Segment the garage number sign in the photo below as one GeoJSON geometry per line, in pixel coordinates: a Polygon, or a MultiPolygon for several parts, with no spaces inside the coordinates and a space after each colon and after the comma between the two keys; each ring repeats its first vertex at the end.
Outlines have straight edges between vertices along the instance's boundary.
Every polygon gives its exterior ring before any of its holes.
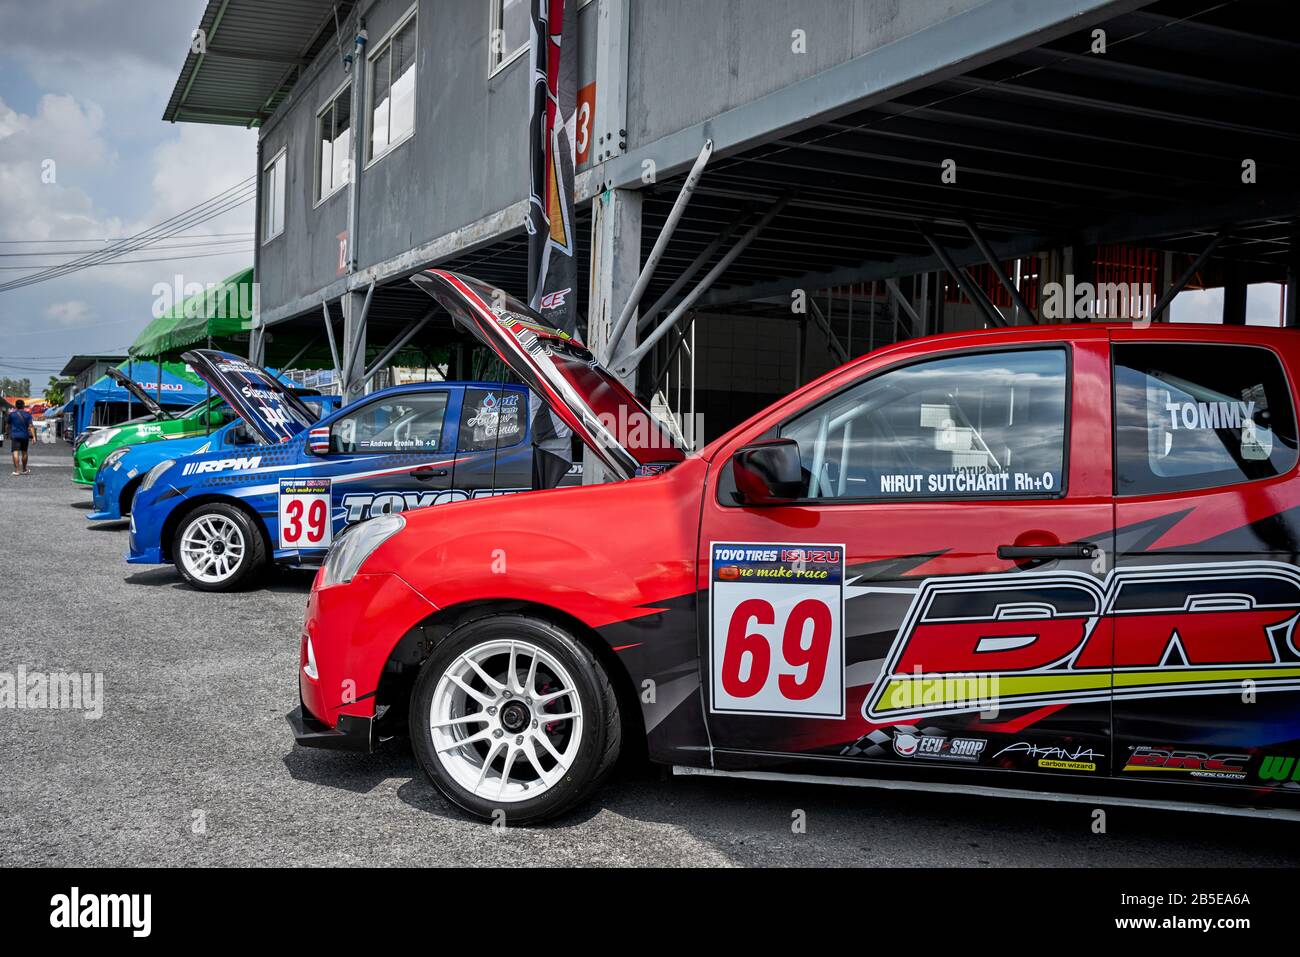
{"type": "Polygon", "coordinates": [[[711,543],[710,584],[711,708],[712,712],[819,718],[844,717],[844,545],[834,544],[711,543]]]}

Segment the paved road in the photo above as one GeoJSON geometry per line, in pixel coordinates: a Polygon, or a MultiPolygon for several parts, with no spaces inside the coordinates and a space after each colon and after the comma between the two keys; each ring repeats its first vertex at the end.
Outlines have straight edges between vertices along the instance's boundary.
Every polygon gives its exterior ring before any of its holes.
{"type": "Polygon", "coordinates": [[[297,635],[310,578],[298,572],[249,593],[227,596],[192,592],[171,569],[125,565],[126,523],[93,527],[85,518],[89,495],[70,484],[70,453],[61,445],[36,448],[30,477],[0,474],[0,672],[103,672],[105,714],[97,721],[64,711],[0,710],[0,865],[278,864],[585,865],[1293,865],[1300,863],[1300,829],[1291,824],[1168,812],[1111,809],[1106,834],[1093,834],[1090,806],[701,779],[664,779],[652,768],[628,768],[591,804],[550,827],[499,831],[461,817],[428,786],[407,748],[369,757],[296,749],[283,716],[296,704],[297,635]],[[806,834],[791,833],[792,813],[806,812],[806,834]]]}

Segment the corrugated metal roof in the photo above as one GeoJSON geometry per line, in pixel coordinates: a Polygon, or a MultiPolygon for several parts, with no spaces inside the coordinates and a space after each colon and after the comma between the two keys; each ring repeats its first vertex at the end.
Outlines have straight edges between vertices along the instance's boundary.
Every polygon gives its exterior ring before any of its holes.
{"type": "Polygon", "coordinates": [[[345,22],[355,3],[348,0],[210,0],[198,25],[206,40],[204,52],[189,51],[163,115],[163,120],[249,126],[259,125],[275,111],[324,44],[335,40],[336,24],[345,22]]]}

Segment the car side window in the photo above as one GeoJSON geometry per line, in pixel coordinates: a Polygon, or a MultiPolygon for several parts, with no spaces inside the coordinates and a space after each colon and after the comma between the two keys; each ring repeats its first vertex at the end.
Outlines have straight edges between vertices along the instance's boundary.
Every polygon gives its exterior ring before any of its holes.
{"type": "Polygon", "coordinates": [[[330,451],[334,453],[388,453],[433,451],[439,448],[448,399],[446,391],[429,393],[396,395],[370,403],[333,422],[330,427],[330,451]]]}
{"type": "Polygon", "coordinates": [[[1143,495],[1217,487],[1278,476],[1291,470],[1297,462],[1296,421],[1286,377],[1275,353],[1262,347],[1179,343],[1133,343],[1114,346],[1116,486],[1119,495],[1143,495]]]}
{"type": "Polygon", "coordinates": [[[466,388],[462,408],[458,442],[460,451],[476,451],[507,448],[517,445],[526,433],[527,402],[522,392],[511,390],[492,390],[466,388]]]}
{"type": "Polygon", "coordinates": [[[784,424],[779,434],[797,440],[806,484],[803,498],[821,500],[955,500],[993,496],[1048,497],[1063,493],[1066,437],[1067,353],[1061,348],[964,354],[914,363],[874,375],[784,424]]]}

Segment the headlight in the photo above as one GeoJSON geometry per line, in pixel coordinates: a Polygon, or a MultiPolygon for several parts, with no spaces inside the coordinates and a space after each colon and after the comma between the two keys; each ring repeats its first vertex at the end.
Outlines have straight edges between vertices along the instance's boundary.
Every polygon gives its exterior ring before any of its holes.
{"type": "Polygon", "coordinates": [[[340,536],[330,550],[325,560],[322,587],[350,581],[368,557],[383,543],[405,527],[405,520],[398,514],[389,514],[361,523],[340,536]]]}
{"type": "Polygon", "coordinates": [[[140,488],[141,492],[146,491],[151,488],[162,474],[175,464],[175,460],[164,460],[149,470],[142,482],[140,488]]]}
{"type": "Polygon", "coordinates": [[[111,469],[127,454],[131,447],[122,447],[111,452],[105,459],[100,468],[100,472],[111,469]]]}
{"type": "Polygon", "coordinates": [[[92,433],[84,442],[85,447],[90,448],[98,447],[107,443],[123,430],[119,428],[111,428],[92,433]]]}

